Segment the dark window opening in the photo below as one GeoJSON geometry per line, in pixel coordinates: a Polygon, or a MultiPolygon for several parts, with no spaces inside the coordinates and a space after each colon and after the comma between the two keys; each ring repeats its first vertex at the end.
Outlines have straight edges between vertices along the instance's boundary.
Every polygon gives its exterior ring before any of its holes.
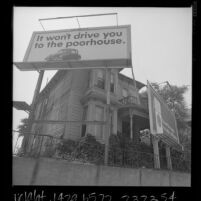
{"type": "Polygon", "coordinates": [[[114,82],[114,74],[111,74],[110,88],[110,90],[113,94],[115,89],[114,82]]]}
{"type": "Polygon", "coordinates": [[[84,137],[86,134],[86,124],[82,124],[82,126],[81,137],[84,137]]]}
{"type": "Polygon", "coordinates": [[[103,71],[99,70],[97,74],[97,81],[96,85],[98,88],[105,89],[105,81],[103,73],[103,71]]]}

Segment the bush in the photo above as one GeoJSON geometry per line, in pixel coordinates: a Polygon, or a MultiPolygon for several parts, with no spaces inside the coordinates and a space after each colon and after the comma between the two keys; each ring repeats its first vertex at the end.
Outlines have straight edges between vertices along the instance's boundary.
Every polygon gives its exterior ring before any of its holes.
{"type": "Polygon", "coordinates": [[[171,149],[171,156],[173,169],[176,170],[180,171],[189,172],[191,169],[191,161],[186,158],[184,153],[182,152],[176,151],[178,150],[171,149]]]}
{"type": "Polygon", "coordinates": [[[118,135],[111,135],[109,141],[110,145],[109,158],[109,163],[110,165],[114,165],[128,167],[143,167],[141,166],[149,167],[153,167],[153,152],[152,147],[149,146],[144,143],[139,143],[139,144],[132,141],[132,140],[121,133],[116,134],[118,135]]]}
{"type": "Polygon", "coordinates": [[[79,142],[78,146],[76,148],[75,154],[76,158],[80,159],[84,159],[85,161],[97,164],[103,164],[104,158],[104,145],[97,141],[95,137],[90,134],[87,134],[85,138],[79,142]]]}
{"type": "Polygon", "coordinates": [[[61,157],[71,161],[76,160],[76,161],[85,162],[89,162],[97,164],[102,164],[104,159],[104,145],[103,145],[96,140],[95,137],[90,134],[87,134],[86,137],[82,138],[80,141],[76,141],[68,139],[69,140],[64,140],[58,144],[57,151],[58,149],[58,153],[61,157]]]}

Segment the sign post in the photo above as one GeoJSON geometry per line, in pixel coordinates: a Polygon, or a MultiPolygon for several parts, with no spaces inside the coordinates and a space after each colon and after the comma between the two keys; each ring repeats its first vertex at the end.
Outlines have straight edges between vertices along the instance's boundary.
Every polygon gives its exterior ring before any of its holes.
{"type": "Polygon", "coordinates": [[[109,145],[110,129],[110,120],[111,122],[110,113],[110,85],[111,73],[111,69],[107,68],[106,69],[106,94],[107,92],[106,97],[106,129],[105,146],[105,153],[104,164],[107,165],[108,165],[108,161],[109,149],[109,145]]]}
{"type": "Polygon", "coordinates": [[[160,157],[158,144],[159,140],[159,138],[156,138],[158,137],[152,135],[151,137],[152,137],[153,150],[154,154],[154,168],[159,169],[160,169],[160,157]]]}
{"type": "Polygon", "coordinates": [[[182,147],[179,142],[179,138],[178,133],[176,119],[174,113],[170,110],[168,106],[163,99],[153,88],[147,80],[148,98],[149,113],[150,125],[150,131],[153,137],[152,136],[153,142],[153,146],[155,157],[155,164],[156,168],[160,168],[159,154],[158,147],[158,141],[161,140],[166,144],[166,155],[168,167],[170,169],[172,169],[170,150],[170,146],[175,147],[179,149],[182,147]]]}
{"type": "Polygon", "coordinates": [[[170,146],[166,144],[166,148],[165,146],[166,151],[167,165],[168,169],[171,170],[172,170],[172,164],[171,157],[170,146]]]}
{"type": "MultiPolygon", "coordinates": [[[[36,86],[34,93],[33,100],[32,99],[31,109],[29,115],[28,126],[27,131],[28,129],[28,133],[31,133],[32,131],[33,122],[34,118],[34,111],[37,98],[40,91],[41,86],[44,73],[44,70],[41,70],[39,73],[39,74],[36,86]]],[[[24,137],[22,144],[22,149],[23,153],[27,154],[27,147],[29,140],[29,135],[30,134],[25,134],[24,137]]]]}

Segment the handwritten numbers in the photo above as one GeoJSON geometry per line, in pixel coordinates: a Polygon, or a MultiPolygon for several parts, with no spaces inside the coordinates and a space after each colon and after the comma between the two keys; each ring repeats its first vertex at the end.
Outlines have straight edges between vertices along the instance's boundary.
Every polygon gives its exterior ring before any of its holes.
{"type": "Polygon", "coordinates": [[[83,197],[82,201],[111,201],[112,200],[112,196],[110,195],[101,194],[97,194],[94,192],[95,193],[91,193],[88,195],[83,194],[82,199],[83,197]]]}
{"type": "Polygon", "coordinates": [[[60,193],[57,199],[59,201],[63,201],[64,199],[63,193],[60,193]]]}
{"type": "Polygon", "coordinates": [[[174,201],[176,198],[174,190],[172,194],[169,198],[169,200],[174,201]]]}
{"type": "Polygon", "coordinates": [[[99,197],[100,195],[102,199],[99,201],[104,201],[104,199],[105,195],[103,194],[99,194],[99,197]]]}
{"type": "Polygon", "coordinates": [[[71,201],[77,201],[77,194],[73,194],[73,195],[70,200],[71,201]]]}
{"type": "Polygon", "coordinates": [[[132,201],[139,201],[138,198],[138,196],[132,196],[133,200],[132,198],[132,201]]]}
{"type": "Polygon", "coordinates": [[[151,198],[150,201],[160,201],[154,197],[156,196],[151,195],[150,198],[151,198]]]}
{"type": "Polygon", "coordinates": [[[96,201],[96,193],[93,193],[89,194],[89,200],[92,201],[96,201]]]}
{"type": "Polygon", "coordinates": [[[145,198],[141,201],[146,201],[147,200],[147,196],[145,195],[143,195],[139,197],[145,198]]]}
{"type": "Polygon", "coordinates": [[[129,200],[129,196],[127,195],[122,196],[121,198],[123,198],[124,199],[124,201],[128,201],[129,200]],[[125,199],[124,198],[125,198],[125,199]]]}
{"type": "Polygon", "coordinates": [[[161,194],[160,196],[150,195],[151,196],[143,195],[139,195],[141,196],[135,195],[132,196],[126,195],[121,196],[121,199],[124,201],[175,201],[176,195],[175,197],[175,192],[174,192],[170,195],[169,195],[166,193],[161,194]]]}
{"type": "Polygon", "coordinates": [[[108,195],[100,194],[98,195],[102,197],[101,201],[111,201],[112,200],[112,196],[110,195],[108,195]]]}
{"type": "MultiPolygon", "coordinates": [[[[51,198],[50,201],[114,201],[112,195],[102,193],[104,194],[94,192],[90,193],[84,193],[80,195],[75,193],[69,194],[61,192],[57,193],[53,193],[51,198]]],[[[136,194],[130,195],[125,194],[120,197],[120,201],[177,201],[175,200],[176,198],[175,191],[171,191],[173,192],[159,194],[153,195],[154,194],[150,195],[143,194],[139,195],[136,194]]],[[[30,200],[37,201],[45,201],[44,199],[46,196],[43,191],[38,193],[39,192],[33,191],[35,192],[30,192],[18,193],[14,194],[14,201],[32,201],[30,200]]]]}
{"type": "Polygon", "coordinates": [[[108,197],[106,198],[110,198],[105,200],[107,201],[111,201],[112,200],[112,196],[110,195],[106,195],[105,198],[108,197]]]}
{"type": "Polygon", "coordinates": [[[72,196],[69,194],[64,195],[63,193],[59,193],[58,197],[56,193],[54,193],[53,199],[54,197],[53,201],[77,201],[77,194],[73,194],[72,196]]]}
{"type": "Polygon", "coordinates": [[[164,199],[163,201],[167,201],[167,193],[163,193],[161,196],[161,198],[165,198],[164,199]]]}

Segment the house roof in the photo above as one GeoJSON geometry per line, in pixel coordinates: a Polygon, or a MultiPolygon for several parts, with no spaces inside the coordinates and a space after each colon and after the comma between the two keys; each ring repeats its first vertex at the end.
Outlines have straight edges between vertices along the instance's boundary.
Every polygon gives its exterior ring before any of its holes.
{"type": "MultiPolygon", "coordinates": [[[[133,79],[126,76],[120,73],[118,74],[119,78],[119,79],[124,80],[131,83],[132,85],[133,83],[133,79]]],[[[136,86],[139,90],[140,89],[146,85],[144,84],[143,83],[136,80],[136,86]]]]}
{"type": "Polygon", "coordinates": [[[58,70],[56,73],[48,83],[43,89],[40,93],[39,96],[39,98],[46,94],[47,93],[55,86],[57,82],[61,80],[67,73],[68,70],[58,70]]]}

